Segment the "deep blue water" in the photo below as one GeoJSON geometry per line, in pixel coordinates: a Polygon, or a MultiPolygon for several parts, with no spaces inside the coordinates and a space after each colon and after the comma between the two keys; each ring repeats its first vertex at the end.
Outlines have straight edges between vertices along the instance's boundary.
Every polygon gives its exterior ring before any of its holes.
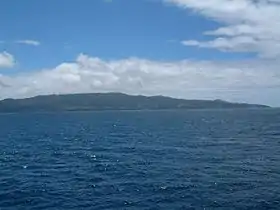
{"type": "Polygon", "coordinates": [[[180,111],[98,112],[86,112],[51,114],[0,114],[0,210],[66,209],[162,209],[166,210],[179,209],[254,209],[280,209],[280,110],[272,109],[270,110],[180,111]]]}

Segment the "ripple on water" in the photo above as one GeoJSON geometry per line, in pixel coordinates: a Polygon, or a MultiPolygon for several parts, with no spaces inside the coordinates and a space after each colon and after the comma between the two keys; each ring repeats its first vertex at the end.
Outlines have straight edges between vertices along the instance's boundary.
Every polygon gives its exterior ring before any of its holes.
{"type": "Polygon", "coordinates": [[[279,122],[280,110],[260,110],[210,111],[122,112],[102,112],[20,115],[0,115],[0,167],[0,209],[34,209],[155,209],[275,209],[279,207],[280,176],[279,171],[280,165],[279,122]]]}

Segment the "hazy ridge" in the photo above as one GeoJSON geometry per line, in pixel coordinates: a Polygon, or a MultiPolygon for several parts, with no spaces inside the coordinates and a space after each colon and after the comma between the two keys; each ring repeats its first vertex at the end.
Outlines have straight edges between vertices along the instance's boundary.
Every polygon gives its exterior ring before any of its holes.
{"type": "Polygon", "coordinates": [[[0,112],[29,112],[48,111],[52,112],[59,111],[75,111],[108,110],[151,110],[186,109],[213,109],[236,108],[267,108],[268,106],[256,104],[235,103],[219,100],[191,100],[179,99],[162,96],[145,96],[139,95],[137,96],[120,93],[88,93],[85,94],[50,95],[39,96],[23,99],[7,99],[0,101],[0,112]]]}

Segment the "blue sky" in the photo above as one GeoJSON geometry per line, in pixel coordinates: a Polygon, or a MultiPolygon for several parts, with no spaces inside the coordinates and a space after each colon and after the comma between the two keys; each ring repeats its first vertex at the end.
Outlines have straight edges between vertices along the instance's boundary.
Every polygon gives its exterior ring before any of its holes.
{"type": "Polygon", "coordinates": [[[280,8],[278,0],[266,0],[262,1],[244,0],[235,1],[225,0],[211,0],[207,1],[187,0],[52,0],[45,1],[31,0],[21,1],[17,0],[1,0],[0,5],[0,98],[13,97],[26,97],[40,94],[105,91],[119,91],[131,93],[152,94],[160,94],[186,98],[203,98],[212,99],[219,98],[228,100],[265,103],[270,104],[280,104],[273,96],[280,89],[280,77],[277,69],[280,52],[280,29],[279,25],[280,17],[280,8]],[[60,83],[60,86],[54,86],[53,83],[60,83]]]}
{"type": "Polygon", "coordinates": [[[106,59],[131,57],[130,56],[160,60],[177,60],[189,58],[196,59],[234,59],[248,57],[244,54],[222,53],[216,50],[207,49],[187,48],[180,44],[180,40],[196,38],[202,40],[207,39],[201,32],[211,30],[217,27],[217,23],[200,16],[196,15],[191,11],[187,12],[172,5],[163,5],[161,1],[139,0],[115,0],[111,1],[95,0],[84,0],[80,1],[76,0],[50,0],[46,1],[30,0],[23,1],[13,0],[2,0],[0,10],[0,23],[2,27],[0,40],[7,42],[0,47],[12,53],[18,58],[18,62],[23,65],[19,69],[24,70],[55,66],[61,62],[74,59],[77,54],[81,52],[106,59]],[[25,46],[14,44],[13,40],[36,40],[42,43],[40,47],[25,46]]]}

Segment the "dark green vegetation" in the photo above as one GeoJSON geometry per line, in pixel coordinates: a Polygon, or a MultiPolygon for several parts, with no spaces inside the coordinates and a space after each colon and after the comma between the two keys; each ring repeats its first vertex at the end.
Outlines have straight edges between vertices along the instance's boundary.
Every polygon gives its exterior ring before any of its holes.
{"type": "Polygon", "coordinates": [[[173,109],[210,109],[233,108],[263,108],[268,107],[263,105],[232,103],[220,100],[191,100],[177,99],[161,96],[154,96],[150,97],[144,96],[133,96],[120,93],[92,93],[88,94],[80,94],[58,95],[37,96],[35,97],[24,99],[7,99],[0,101],[0,112],[39,112],[44,111],[48,112],[59,111],[77,111],[100,110],[150,110],[173,109]]]}

